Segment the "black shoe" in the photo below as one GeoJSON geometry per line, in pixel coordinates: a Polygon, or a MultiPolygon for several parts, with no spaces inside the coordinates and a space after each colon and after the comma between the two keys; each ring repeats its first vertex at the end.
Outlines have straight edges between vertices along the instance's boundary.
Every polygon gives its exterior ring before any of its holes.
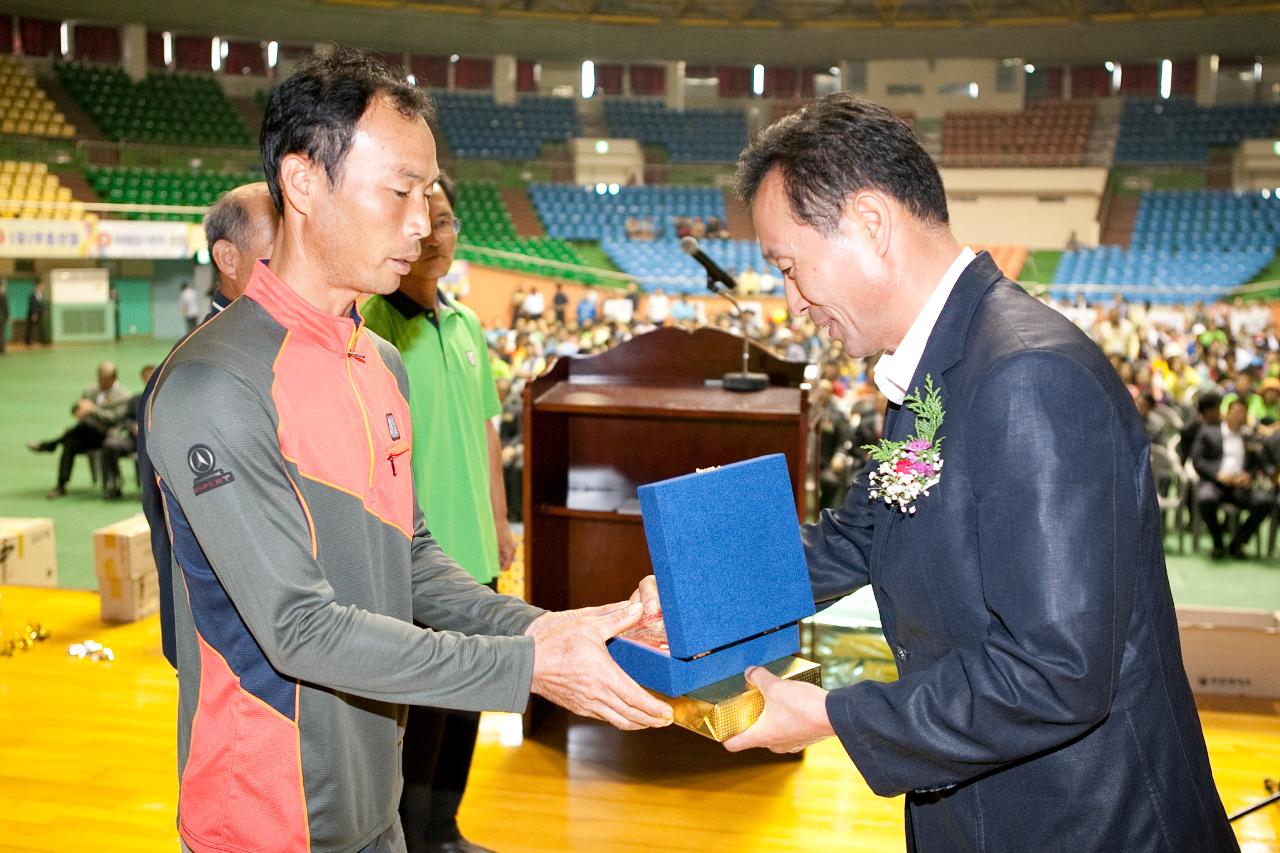
{"type": "Polygon", "coordinates": [[[1234,559],[1241,560],[1247,559],[1243,544],[1232,544],[1228,550],[1228,554],[1234,559]]]}
{"type": "Polygon", "coordinates": [[[118,500],[122,497],[122,492],[120,488],[116,486],[104,488],[104,498],[111,501],[118,500]]]}
{"type": "Polygon", "coordinates": [[[1215,546],[1212,550],[1211,555],[1211,559],[1218,561],[1225,559],[1226,554],[1225,550],[1220,546],[1215,546]]]}
{"type": "Polygon", "coordinates": [[[427,842],[420,849],[426,853],[497,853],[490,849],[461,838],[455,841],[439,842],[427,842]]]}
{"type": "Polygon", "coordinates": [[[56,442],[51,442],[47,441],[41,442],[33,442],[26,442],[26,447],[33,452],[44,453],[53,452],[56,448],[56,442]]]}
{"type": "Polygon", "coordinates": [[[66,489],[62,486],[58,486],[47,493],[46,498],[49,499],[54,499],[66,496],[66,489]]]}

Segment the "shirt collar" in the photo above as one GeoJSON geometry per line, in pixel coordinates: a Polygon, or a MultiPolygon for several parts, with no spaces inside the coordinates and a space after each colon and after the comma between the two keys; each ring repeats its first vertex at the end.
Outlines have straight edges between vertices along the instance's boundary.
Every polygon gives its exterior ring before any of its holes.
{"type": "Polygon", "coordinates": [[[886,353],[879,359],[873,372],[874,381],[882,393],[895,404],[902,405],[934,327],[956,283],[963,272],[977,256],[967,245],[961,251],[946,271],[908,330],[901,343],[892,354],[886,353]]]}
{"type": "MultiPolygon", "coordinates": [[[[386,301],[402,315],[407,321],[425,313],[426,309],[420,304],[398,290],[385,296],[386,301]]],[[[457,310],[453,302],[443,290],[437,290],[437,316],[443,316],[457,310]]]]}
{"type": "Polygon", "coordinates": [[[232,300],[227,297],[220,289],[214,291],[211,301],[211,308],[214,313],[219,312],[229,306],[232,300]]]}
{"type": "Polygon", "coordinates": [[[342,354],[347,354],[356,346],[357,334],[364,320],[354,307],[346,316],[337,316],[323,312],[308,303],[272,271],[265,262],[259,261],[256,265],[244,295],[260,305],[279,323],[296,336],[342,354]]]}

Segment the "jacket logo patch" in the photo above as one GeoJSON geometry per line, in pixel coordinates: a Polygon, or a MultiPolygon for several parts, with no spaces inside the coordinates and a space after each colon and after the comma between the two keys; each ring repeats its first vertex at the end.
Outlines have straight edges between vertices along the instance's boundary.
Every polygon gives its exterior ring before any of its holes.
{"type": "Polygon", "coordinates": [[[388,428],[391,439],[395,441],[400,440],[401,436],[393,414],[387,412],[386,419],[388,428]]]}
{"type": "Polygon", "coordinates": [[[197,444],[189,449],[187,461],[189,466],[195,477],[193,485],[193,493],[198,496],[218,487],[234,481],[234,475],[217,467],[216,458],[211,448],[205,445],[197,444]]]}
{"type": "Polygon", "coordinates": [[[469,364],[473,367],[477,366],[477,360],[476,353],[472,350],[466,350],[466,357],[468,360],[469,364]]]}

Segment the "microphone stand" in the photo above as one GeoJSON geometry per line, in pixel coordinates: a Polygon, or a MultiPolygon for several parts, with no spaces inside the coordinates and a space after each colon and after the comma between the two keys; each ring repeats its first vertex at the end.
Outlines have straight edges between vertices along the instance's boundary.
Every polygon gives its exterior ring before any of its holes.
{"type": "Polygon", "coordinates": [[[729,301],[735,309],[742,328],[742,368],[740,372],[726,373],[722,378],[723,387],[727,390],[738,392],[751,392],[763,390],[769,386],[769,380],[766,374],[749,372],[749,341],[745,317],[739,304],[724,284],[709,276],[708,281],[708,289],[729,301]]]}

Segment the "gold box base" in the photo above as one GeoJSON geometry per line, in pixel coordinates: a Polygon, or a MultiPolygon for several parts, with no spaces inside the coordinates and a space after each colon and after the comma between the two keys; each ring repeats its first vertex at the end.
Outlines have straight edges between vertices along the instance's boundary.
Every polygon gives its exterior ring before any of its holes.
{"type": "MultiPolygon", "coordinates": [[[[736,675],[680,697],[669,697],[654,691],[650,692],[669,703],[673,709],[675,724],[721,743],[745,730],[757,721],[764,709],[764,697],[757,688],[747,683],[743,675],[736,675]]],[[[789,656],[765,665],[768,670],[780,678],[821,685],[821,665],[793,656],[789,656]]]]}

